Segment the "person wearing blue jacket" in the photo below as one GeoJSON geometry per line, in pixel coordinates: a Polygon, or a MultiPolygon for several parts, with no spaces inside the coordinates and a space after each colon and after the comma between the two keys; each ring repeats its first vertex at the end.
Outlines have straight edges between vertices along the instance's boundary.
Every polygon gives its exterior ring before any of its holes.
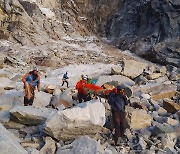
{"type": "Polygon", "coordinates": [[[31,105],[33,104],[35,92],[34,94],[34,91],[37,86],[38,92],[40,91],[40,75],[39,75],[37,67],[34,67],[33,71],[31,71],[27,73],[23,76],[22,81],[24,84],[25,93],[24,100],[24,106],[31,105]]]}
{"type": "Polygon", "coordinates": [[[67,88],[69,88],[68,84],[69,86],[69,84],[67,80],[68,78],[69,80],[68,73],[67,71],[63,76],[62,81],[62,86],[63,86],[65,82],[67,84],[67,88]]]}
{"type": "Polygon", "coordinates": [[[118,85],[116,90],[113,90],[108,96],[108,102],[111,106],[112,110],[112,115],[114,123],[115,129],[115,145],[120,145],[120,144],[123,140],[124,136],[125,124],[125,118],[126,114],[125,110],[125,106],[128,105],[127,97],[124,94],[124,90],[122,86],[118,85]]]}

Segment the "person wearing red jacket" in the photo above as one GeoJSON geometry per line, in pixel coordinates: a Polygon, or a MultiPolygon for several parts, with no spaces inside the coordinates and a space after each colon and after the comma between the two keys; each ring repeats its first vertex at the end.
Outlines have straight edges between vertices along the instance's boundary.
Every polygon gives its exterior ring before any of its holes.
{"type": "Polygon", "coordinates": [[[83,100],[85,102],[90,100],[90,99],[86,90],[85,86],[87,83],[87,81],[83,79],[81,79],[78,83],[77,81],[76,88],[78,91],[78,99],[79,103],[82,103],[83,100]]]}

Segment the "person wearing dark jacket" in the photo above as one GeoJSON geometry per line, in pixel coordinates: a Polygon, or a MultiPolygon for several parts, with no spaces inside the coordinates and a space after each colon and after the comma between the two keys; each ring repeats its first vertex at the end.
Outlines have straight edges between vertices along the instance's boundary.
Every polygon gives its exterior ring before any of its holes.
{"type": "Polygon", "coordinates": [[[125,118],[126,114],[125,110],[125,106],[128,105],[127,97],[124,95],[124,91],[122,86],[118,85],[116,90],[111,91],[108,97],[108,102],[111,106],[112,110],[112,114],[115,127],[115,145],[119,145],[121,141],[124,136],[125,122],[125,118]]]}
{"type": "Polygon", "coordinates": [[[67,80],[69,79],[68,74],[68,72],[67,72],[63,75],[62,82],[62,86],[63,86],[65,82],[67,84],[67,88],[69,88],[68,84],[69,86],[69,84],[67,80]]]}

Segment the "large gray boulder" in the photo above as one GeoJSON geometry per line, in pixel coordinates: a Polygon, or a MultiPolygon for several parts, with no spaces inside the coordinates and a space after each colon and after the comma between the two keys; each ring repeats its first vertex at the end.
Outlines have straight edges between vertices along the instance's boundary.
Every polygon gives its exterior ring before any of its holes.
{"type": "Polygon", "coordinates": [[[20,140],[17,138],[11,133],[0,123],[0,153],[3,154],[11,154],[9,153],[18,154],[27,154],[27,151],[19,144],[20,140]]]}
{"type": "Polygon", "coordinates": [[[129,86],[133,86],[135,84],[134,81],[133,81],[127,77],[121,75],[117,75],[107,76],[103,75],[105,76],[100,76],[96,84],[96,85],[101,86],[105,83],[109,82],[116,81],[120,84],[125,84],[129,86]]]}
{"type": "Polygon", "coordinates": [[[91,137],[85,136],[83,136],[77,139],[73,142],[71,144],[60,147],[57,151],[56,154],[103,154],[104,152],[104,151],[100,144],[95,140],[90,138],[91,137]]]}
{"type": "Polygon", "coordinates": [[[68,109],[62,111],[58,111],[56,114],[51,117],[49,117],[45,123],[44,130],[44,132],[52,137],[57,139],[60,140],[60,139],[65,141],[71,139],[77,138],[78,136],[87,135],[93,136],[99,132],[99,131],[105,123],[105,108],[103,104],[95,100],[79,104],[75,107],[74,108],[68,109]]]}
{"type": "Polygon", "coordinates": [[[15,106],[14,108],[10,110],[10,118],[13,120],[23,124],[30,125],[38,125],[44,122],[47,118],[47,117],[56,112],[56,110],[44,108],[43,107],[39,108],[37,108],[30,106],[15,106]]]}

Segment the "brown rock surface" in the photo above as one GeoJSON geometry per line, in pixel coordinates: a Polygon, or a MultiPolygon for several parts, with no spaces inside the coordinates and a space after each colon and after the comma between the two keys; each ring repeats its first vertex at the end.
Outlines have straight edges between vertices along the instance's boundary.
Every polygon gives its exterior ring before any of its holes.
{"type": "Polygon", "coordinates": [[[175,113],[180,110],[180,105],[174,102],[173,100],[169,99],[164,99],[163,102],[163,108],[167,110],[167,111],[171,113],[175,113]]]}
{"type": "Polygon", "coordinates": [[[145,128],[151,125],[152,118],[151,116],[147,114],[147,111],[140,109],[142,110],[136,109],[134,109],[130,107],[127,107],[127,118],[128,124],[131,129],[136,130],[140,129],[145,128]]]}

